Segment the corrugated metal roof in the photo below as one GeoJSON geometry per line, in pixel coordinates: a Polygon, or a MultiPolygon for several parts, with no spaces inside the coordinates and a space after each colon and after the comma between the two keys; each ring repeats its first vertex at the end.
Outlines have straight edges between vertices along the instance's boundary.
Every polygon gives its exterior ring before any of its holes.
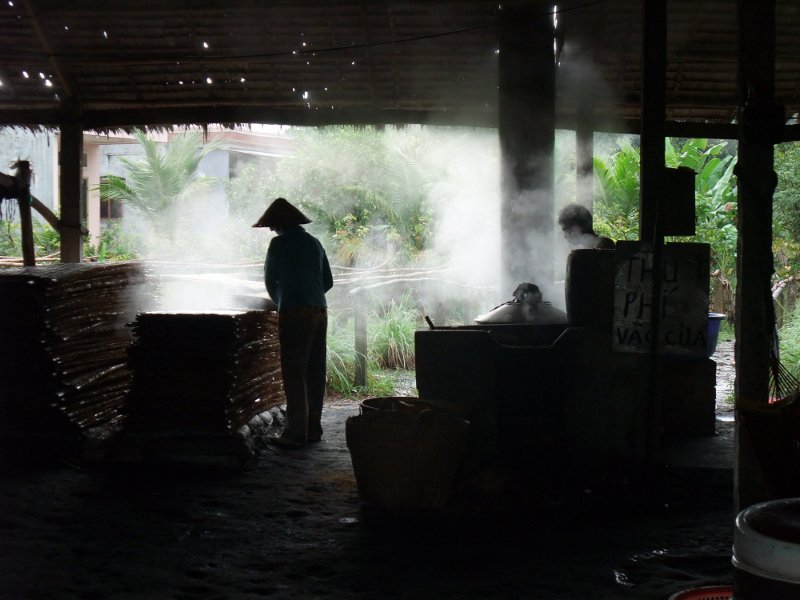
{"type": "MultiPolygon", "coordinates": [[[[0,7],[0,123],[47,124],[73,118],[98,129],[122,125],[192,122],[355,123],[433,122],[484,125],[496,125],[499,2],[460,0],[399,1],[251,0],[10,0],[0,7]]],[[[588,83],[598,116],[609,119],[637,119],[640,109],[641,69],[641,5],[638,0],[570,1],[559,3],[559,25],[565,44],[558,75],[557,117],[565,122],[574,117],[582,85],[588,83]]],[[[667,120],[729,124],[737,117],[737,0],[671,0],[668,4],[667,120]]],[[[800,111],[800,6],[796,0],[778,0],[776,90],[789,115],[800,111]]],[[[531,18],[552,20],[548,3],[542,2],[531,18]]]]}

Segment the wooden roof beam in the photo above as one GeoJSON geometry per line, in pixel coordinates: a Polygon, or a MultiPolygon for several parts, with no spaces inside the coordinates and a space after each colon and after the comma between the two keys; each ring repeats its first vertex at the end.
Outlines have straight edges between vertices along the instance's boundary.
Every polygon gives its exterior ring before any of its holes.
{"type": "MultiPolygon", "coordinates": [[[[303,126],[319,126],[339,124],[411,124],[454,125],[497,128],[497,114],[489,111],[465,112],[450,112],[415,110],[376,110],[346,109],[310,111],[306,109],[267,109],[263,106],[189,107],[160,108],[157,114],[147,109],[100,110],[88,111],[82,114],[56,109],[0,110],[0,126],[41,127],[56,127],[64,123],[83,121],[87,130],[109,130],[126,128],[138,125],[155,125],[162,126],[210,123],[268,123],[303,126]]],[[[664,134],[668,137],[708,138],[738,140],[738,125],[734,123],[725,124],[684,121],[666,121],[664,134]]],[[[640,134],[640,123],[637,118],[623,119],[598,119],[593,124],[594,131],[601,133],[640,134]]],[[[781,142],[800,141],[800,124],[784,125],[781,142]]],[[[576,130],[576,120],[574,115],[556,117],[556,129],[576,130]]]]}

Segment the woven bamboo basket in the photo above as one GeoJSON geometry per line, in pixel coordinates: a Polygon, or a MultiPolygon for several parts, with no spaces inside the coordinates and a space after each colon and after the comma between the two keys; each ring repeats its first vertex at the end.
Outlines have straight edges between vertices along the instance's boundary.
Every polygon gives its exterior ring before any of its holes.
{"type": "Polygon", "coordinates": [[[346,438],[352,461],[360,500],[371,506],[387,510],[440,509],[446,506],[467,442],[469,422],[444,412],[405,402],[394,403],[389,399],[381,399],[359,415],[348,418],[346,422],[346,438]]]}

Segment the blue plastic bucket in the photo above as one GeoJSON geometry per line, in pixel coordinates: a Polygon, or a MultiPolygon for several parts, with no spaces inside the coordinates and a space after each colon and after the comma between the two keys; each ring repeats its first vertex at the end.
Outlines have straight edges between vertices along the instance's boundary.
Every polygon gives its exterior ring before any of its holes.
{"type": "Polygon", "coordinates": [[[718,313],[708,313],[707,334],[707,357],[711,357],[714,353],[716,349],[721,325],[726,317],[724,314],[718,313]]]}

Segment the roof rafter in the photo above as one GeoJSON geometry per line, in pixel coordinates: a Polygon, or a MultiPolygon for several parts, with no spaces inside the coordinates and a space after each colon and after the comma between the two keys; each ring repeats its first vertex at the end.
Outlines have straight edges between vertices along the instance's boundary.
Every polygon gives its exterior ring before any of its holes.
{"type": "Polygon", "coordinates": [[[34,6],[34,0],[22,0],[22,4],[26,12],[31,24],[37,35],[39,41],[43,49],[59,80],[59,83],[66,97],[75,98],[74,88],[70,77],[63,67],[60,60],[56,57],[47,36],[42,27],[34,6]]]}

